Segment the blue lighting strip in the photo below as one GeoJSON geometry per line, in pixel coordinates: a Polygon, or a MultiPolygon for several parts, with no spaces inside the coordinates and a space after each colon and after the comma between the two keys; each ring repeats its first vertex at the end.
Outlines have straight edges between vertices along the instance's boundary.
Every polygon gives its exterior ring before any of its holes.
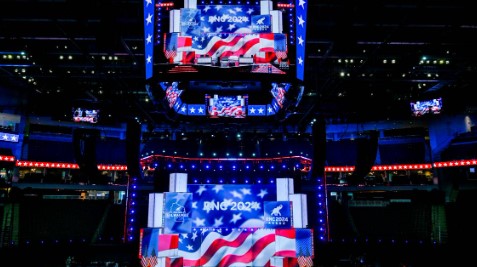
{"type": "Polygon", "coordinates": [[[314,228],[317,232],[318,241],[325,242],[329,240],[328,232],[328,220],[327,197],[325,179],[322,177],[318,178],[317,177],[316,186],[314,199],[316,202],[316,208],[318,212],[317,217],[314,228]]]}
{"type": "Polygon", "coordinates": [[[127,242],[135,241],[139,236],[139,229],[136,224],[136,215],[137,193],[138,195],[137,188],[137,177],[131,177],[129,180],[128,190],[127,197],[127,208],[126,225],[126,234],[127,242]]]}
{"type": "Polygon", "coordinates": [[[306,32],[307,10],[307,4],[305,0],[296,0],[296,75],[297,79],[304,81],[305,57],[306,32]]]}
{"type": "Polygon", "coordinates": [[[154,5],[151,0],[144,0],[144,21],[145,55],[145,78],[147,79],[152,78],[153,74],[153,57],[154,59],[153,50],[153,46],[154,48],[153,42],[154,20],[154,5]]]}

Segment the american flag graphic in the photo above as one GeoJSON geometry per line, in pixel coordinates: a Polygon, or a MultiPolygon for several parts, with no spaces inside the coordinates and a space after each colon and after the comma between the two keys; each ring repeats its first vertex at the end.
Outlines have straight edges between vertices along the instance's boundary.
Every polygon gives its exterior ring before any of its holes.
{"type": "Polygon", "coordinates": [[[168,60],[169,59],[176,57],[177,53],[177,51],[175,50],[165,50],[165,56],[168,60]]]}
{"type": "Polygon", "coordinates": [[[285,58],[287,51],[287,35],[279,33],[270,33],[254,32],[252,29],[252,21],[254,16],[260,16],[260,5],[198,5],[196,9],[191,9],[185,8],[181,9],[181,33],[166,33],[165,48],[166,58],[170,59],[174,55],[174,63],[193,63],[185,55],[179,52],[185,52],[196,57],[208,56],[213,58],[246,57],[253,57],[257,63],[262,63],[277,59],[274,51],[279,51],[279,58],[285,58]],[[177,51],[176,55],[172,51],[177,51]]]}
{"type": "Polygon", "coordinates": [[[165,94],[166,92],[166,98],[170,108],[172,108],[177,101],[183,90],[180,90],[175,84],[168,87],[167,88],[165,94]]]}
{"type": "Polygon", "coordinates": [[[237,96],[214,96],[213,98],[209,98],[208,115],[216,118],[221,117],[244,118],[246,114],[245,107],[245,97],[237,96]]]}
{"type": "Polygon", "coordinates": [[[159,246],[158,240],[161,230],[156,228],[144,228],[140,230],[140,246],[139,254],[140,262],[142,267],[154,267],[157,263],[157,250],[159,246]]]}
{"type": "Polygon", "coordinates": [[[280,108],[283,107],[283,104],[285,100],[285,95],[289,87],[289,84],[277,83],[272,83],[272,87],[271,92],[275,99],[276,99],[277,103],[280,107],[280,108]]]}
{"type": "MultiPolygon", "coordinates": [[[[277,248],[276,239],[277,235],[274,229],[263,229],[249,230],[230,228],[222,228],[218,229],[205,229],[194,235],[187,236],[183,235],[180,242],[179,255],[183,257],[184,266],[216,266],[220,267],[233,266],[270,266],[270,260],[273,256],[289,254],[289,250],[285,249],[281,250],[277,248]],[[195,236],[195,240],[192,240],[192,236],[195,236]]],[[[289,239],[289,242],[294,243],[294,239],[289,239]]],[[[281,236],[282,240],[288,236],[281,236]]],[[[292,258],[296,258],[294,252],[292,258]]]]}
{"type": "Polygon", "coordinates": [[[143,256],[141,259],[141,266],[144,267],[155,267],[158,261],[156,256],[143,256]]]}
{"type": "MultiPolygon", "coordinates": [[[[179,198],[180,194],[192,194],[190,218],[192,222],[191,231],[174,234],[164,234],[157,228],[147,228],[141,229],[141,237],[142,267],[147,267],[154,259],[148,258],[157,255],[158,264],[162,264],[164,257],[172,261],[178,259],[183,266],[220,267],[242,266],[271,267],[275,257],[281,257],[288,267],[311,267],[313,255],[313,233],[311,229],[297,229],[293,228],[277,229],[265,228],[265,203],[277,202],[277,189],[275,184],[264,185],[254,184],[188,184],[186,193],[171,193],[171,201],[179,198]]],[[[164,205],[164,212],[181,209],[184,205],[164,205]]]]}

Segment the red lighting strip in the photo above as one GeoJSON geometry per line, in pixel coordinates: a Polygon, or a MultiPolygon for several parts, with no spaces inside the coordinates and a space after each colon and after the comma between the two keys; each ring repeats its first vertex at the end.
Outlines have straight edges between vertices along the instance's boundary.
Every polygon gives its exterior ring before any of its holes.
{"type": "Polygon", "coordinates": [[[15,161],[15,157],[13,156],[6,156],[0,155],[0,161],[15,161]]]}
{"type": "MultiPolygon", "coordinates": [[[[436,168],[456,167],[477,166],[477,159],[472,159],[468,160],[458,160],[442,162],[415,164],[378,165],[372,167],[370,171],[385,171],[408,170],[422,170],[436,168]]],[[[56,168],[77,169],[80,167],[75,163],[42,162],[32,161],[16,161],[15,165],[18,167],[29,167],[52,168],[56,168]]],[[[238,160],[236,161],[245,160],[253,161],[272,160],[282,160],[288,158],[301,158],[305,160],[310,160],[300,156],[295,156],[276,158],[219,158],[189,158],[168,156],[164,156],[164,158],[188,160],[211,161],[218,160],[216,161],[225,160],[238,160]]],[[[329,166],[325,168],[325,172],[353,172],[356,166],[329,166]]],[[[127,171],[127,165],[112,165],[98,164],[98,170],[115,171],[127,171]]],[[[16,157],[0,155],[0,161],[7,161],[14,162],[16,157]]],[[[154,160],[154,156],[150,156],[143,159],[143,160],[148,161],[154,160]]]]}
{"type": "Polygon", "coordinates": [[[277,6],[279,8],[294,8],[295,6],[294,4],[286,3],[278,3],[277,6]]]}
{"type": "MultiPolygon", "coordinates": [[[[64,163],[46,162],[24,161],[17,161],[16,164],[17,167],[30,167],[49,168],[53,168],[74,169],[79,169],[79,168],[78,164],[74,163],[64,163]]],[[[101,165],[97,165],[97,166],[99,170],[114,171],[125,171],[127,170],[127,166],[123,165],[107,165],[99,164],[101,165]]]]}
{"type": "Polygon", "coordinates": [[[17,161],[15,166],[22,167],[31,167],[50,168],[59,168],[74,169],[78,169],[79,167],[77,164],[73,163],[64,163],[44,162],[24,161],[17,161]]]}
{"type": "Polygon", "coordinates": [[[162,2],[164,3],[160,3],[156,4],[156,7],[173,7],[174,5],[174,3],[172,2],[162,2]]]}

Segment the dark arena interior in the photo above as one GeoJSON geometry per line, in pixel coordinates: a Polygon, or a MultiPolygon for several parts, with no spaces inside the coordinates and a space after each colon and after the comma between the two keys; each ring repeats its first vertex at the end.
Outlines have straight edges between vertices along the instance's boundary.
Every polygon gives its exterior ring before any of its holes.
{"type": "Polygon", "coordinates": [[[0,266],[129,266],[133,267],[226,266],[307,267],[312,266],[457,266],[472,263],[477,229],[473,213],[477,204],[477,105],[472,92],[477,84],[477,18],[469,1],[427,0],[418,1],[232,0],[2,0],[0,11],[0,266]]]}

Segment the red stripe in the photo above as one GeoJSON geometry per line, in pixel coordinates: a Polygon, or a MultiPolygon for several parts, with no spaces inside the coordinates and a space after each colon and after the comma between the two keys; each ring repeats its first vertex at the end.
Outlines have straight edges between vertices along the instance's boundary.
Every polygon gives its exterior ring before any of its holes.
{"type": "Polygon", "coordinates": [[[213,241],[207,249],[201,258],[200,261],[203,265],[209,261],[217,251],[219,249],[224,246],[235,247],[240,247],[251,233],[252,232],[241,232],[235,240],[229,241],[219,238],[213,241]]]}

